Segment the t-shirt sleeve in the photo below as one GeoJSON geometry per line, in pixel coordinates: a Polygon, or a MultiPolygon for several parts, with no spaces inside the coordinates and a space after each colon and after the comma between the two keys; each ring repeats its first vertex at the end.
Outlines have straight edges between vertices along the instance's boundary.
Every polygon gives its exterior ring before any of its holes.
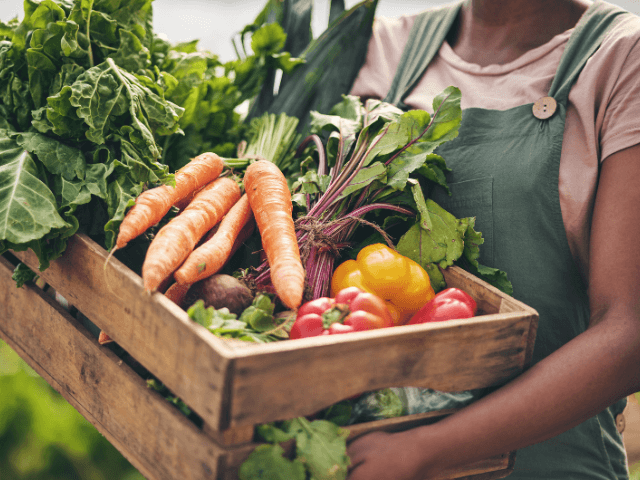
{"type": "Polygon", "coordinates": [[[599,123],[600,157],[601,162],[618,151],[640,144],[640,86],[640,18],[631,16],[615,29],[610,37],[605,39],[601,47],[605,51],[597,53],[607,54],[607,59],[599,68],[599,75],[608,78],[601,93],[601,110],[596,116],[596,123],[599,123]]]}
{"type": "Polygon", "coordinates": [[[383,17],[377,17],[374,22],[372,35],[368,47],[366,59],[352,87],[350,94],[366,98],[376,98],[381,99],[385,97],[390,88],[411,28],[415,20],[415,15],[395,18],[383,17]]]}

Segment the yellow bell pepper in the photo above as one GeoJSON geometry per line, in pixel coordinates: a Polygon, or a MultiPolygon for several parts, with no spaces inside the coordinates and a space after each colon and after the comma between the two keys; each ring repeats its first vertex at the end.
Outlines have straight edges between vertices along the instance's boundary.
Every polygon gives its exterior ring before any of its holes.
{"type": "Polygon", "coordinates": [[[358,254],[356,260],[348,260],[339,265],[333,273],[331,284],[331,295],[333,296],[343,288],[354,286],[378,296],[384,300],[392,315],[395,326],[406,324],[419,309],[435,296],[428,274],[418,263],[402,255],[385,245],[378,243],[363,248],[358,254]]]}

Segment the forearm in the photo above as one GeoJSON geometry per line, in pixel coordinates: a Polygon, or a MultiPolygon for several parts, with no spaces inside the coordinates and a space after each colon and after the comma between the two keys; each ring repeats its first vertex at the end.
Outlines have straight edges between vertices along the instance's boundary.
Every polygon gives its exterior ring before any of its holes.
{"type": "Polygon", "coordinates": [[[437,459],[438,469],[479,460],[533,444],[560,434],[599,412],[617,400],[640,389],[640,331],[637,320],[637,312],[610,310],[603,321],[576,338],[507,385],[433,426],[406,432],[410,437],[408,444],[417,446],[424,445],[426,449],[416,448],[416,456],[429,452],[425,459],[425,468],[428,472],[433,459],[437,459]]]}

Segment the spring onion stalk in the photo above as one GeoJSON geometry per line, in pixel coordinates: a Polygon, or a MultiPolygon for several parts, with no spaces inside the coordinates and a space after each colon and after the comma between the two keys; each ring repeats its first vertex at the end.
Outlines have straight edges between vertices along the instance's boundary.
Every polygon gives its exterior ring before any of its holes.
{"type": "Polygon", "coordinates": [[[253,160],[266,159],[277,165],[285,173],[291,169],[295,155],[295,146],[300,140],[300,136],[297,132],[298,118],[288,116],[283,113],[278,115],[266,113],[261,116],[251,120],[245,140],[238,147],[237,158],[223,158],[225,165],[232,169],[245,169],[253,160]]]}

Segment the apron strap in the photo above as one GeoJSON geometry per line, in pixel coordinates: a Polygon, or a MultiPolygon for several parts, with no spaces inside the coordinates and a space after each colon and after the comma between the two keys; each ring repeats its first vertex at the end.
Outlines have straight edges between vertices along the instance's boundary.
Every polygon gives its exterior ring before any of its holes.
{"type": "Polygon", "coordinates": [[[565,104],[570,90],[589,58],[599,47],[610,27],[620,20],[623,14],[629,14],[625,10],[601,0],[597,0],[586,11],[576,26],[565,48],[548,94],[559,103],[565,104]]]}
{"type": "MultiPolygon", "coordinates": [[[[418,82],[445,39],[463,4],[459,3],[425,11],[418,15],[413,26],[389,91],[384,100],[406,110],[404,100],[418,82]]],[[[563,53],[555,76],[549,91],[549,96],[554,97],[558,103],[565,104],[570,90],[589,58],[599,47],[609,28],[622,18],[623,14],[630,14],[621,8],[601,0],[596,0],[586,11],[576,26],[563,53]]]]}
{"type": "Polygon", "coordinates": [[[441,46],[458,14],[462,3],[455,4],[428,10],[418,15],[410,32],[409,39],[402,54],[398,68],[389,91],[385,97],[385,101],[403,108],[403,101],[422,76],[427,67],[441,46]]]}

